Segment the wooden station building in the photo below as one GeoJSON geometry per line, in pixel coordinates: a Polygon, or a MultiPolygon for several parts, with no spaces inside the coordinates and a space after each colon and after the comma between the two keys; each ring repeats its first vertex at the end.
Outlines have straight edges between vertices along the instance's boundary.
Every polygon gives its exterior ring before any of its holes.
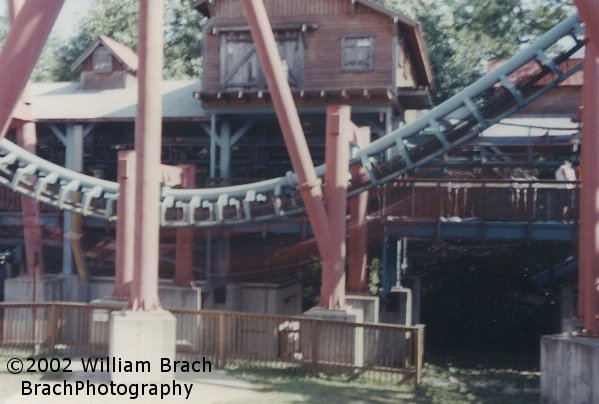
{"type": "MultiPolygon", "coordinates": [[[[326,105],[344,104],[352,106],[352,119],[356,124],[371,126],[374,139],[400,127],[407,110],[425,109],[431,106],[432,75],[420,28],[415,21],[366,0],[265,0],[282,58],[287,66],[288,78],[314,162],[320,165],[324,160],[326,105]]],[[[198,187],[247,182],[284,175],[292,169],[247,24],[242,14],[240,0],[197,0],[191,4],[208,19],[204,29],[202,78],[177,81],[163,81],[163,164],[195,164],[198,187]]],[[[132,50],[108,37],[102,35],[73,63],[72,69],[81,73],[78,82],[31,83],[30,87],[33,117],[37,125],[39,156],[73,170],[116,181],[117,151],[132,148],[137,98],[137,56],[132,50]]],[[[196,235],[196,258],[193,266],[202,277],[211,273],[224,280],[238,268],[252,267],[242,252],[238,258],[232,235],[209,236],[198,231],[196,235]]],[[[59,212],[42,207],[45,240],[55,239],[53,246],[62,249],[62,273],[75,273],[71,241],[65,236],[71,230],[59,212]],[[55,233],[64,227],[62,244],[55,233]]],[[[114,236],[112,226],[86,219],[83,239],[85,255],[92,262],[101,256],[111,262],[110,246],[96,251],[100,240],[114,236]]],[[[19,225],[18,196],[2,187],[0,225],[13,228],[13,237],[0,238],[0,244],[16,245],[19,225]]],[[[272,254],[272,246],[259,240],[237,244],[263,249],[263,261],[258,250],[250,250],[257,267],[267,267],[264,263],[272,254]]],[[[163,230],[163,248],[167,257],[173,250],[173,234],[163,230]]],[[[297,227],[288,226],[295,238],[300,242],[297,227]]],[[[166,259],[160,268],[172,266],[166,259]]]]}

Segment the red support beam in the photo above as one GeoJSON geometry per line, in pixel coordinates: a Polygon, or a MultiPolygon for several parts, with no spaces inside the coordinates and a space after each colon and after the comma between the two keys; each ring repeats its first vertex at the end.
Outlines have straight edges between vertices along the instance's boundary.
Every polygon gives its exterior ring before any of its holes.
{"type": "Polygon", "coordinates": [[[134,275],[129,306],[133,310],[143,311],[159,309],[158,286],[160,191],[160,177],[156,175],[156,169],[160,167],[161,161],[162,101],[161,89],[163,60],[163,1],[141,0],[139,8],[139,42],[138,103],[135,125],[136,177],[135,204],[135,242],[134,275]]]}
{"type": "Polygon", "coordinates": [[[590,335],[599,336],[599,158],[599,92],[599,27],[596,23],[599,19],[599,1],[592,1],[574,0],[584,23],[588,41],[585,50],[584,68],[583,105],[582,119],[583,123],[583,144],[581,158],[580,224],[579,229],[579,315],[583,315],[585,331],[590,335]]]}
{"type": "Polygon", "coordinates": [[[320,181],[317,177],[300,121],[288,83],[284,67],[279,55],[274,36],[262,1],[250,0],[243,0],[242,4],[255,44],[258,56],[262,66],[287,149],[290,155],[292,165],[298,177],[299,189],[306,205],[307,212],[313,227],[321,257],[327,255],[328,237],[327,218],[320,181]]]}
{"type": "MultiPolygon", "coordinates": [[[[363,293],[368,292],[367,265],[367,231],[368,227],[366,219],[369,193],[367,190],[350,199],[349,204],[350,221],[348,245],[348,278],[347,291],[354,293],[363,293]]],[[[370,144],[371,136],[371,132],[369,127],[354,127],[354,136],[353,143],[359,148],[364,148],[370,144]]],[[[367,175],[366,169],[358,165],[354,165],[351,170],[352,179],[357,180],[363,176],[367,175]]]]}
{"type": "Polygon", "coordinates": [[[135,239],[135,188],[136,184],[135,177],[136,158],[135,151],[119,151],[118,158],[117,174],[119,186],[119,196],[117,209],[116,250],[115,283],[112,297],[118,299],[129,299],[134,272],[134,259],[135,251],[134,247],[135,239]]]}
{"type": "Polygon", "coordinates": [[[350,119],[351,111],[350,106],[327,106],[325,153],[325,193],[327,208],[329,238],[328,243],[328,255],[323,257],[321,290],[319,302],[320,307],[337,308],[345,308],[345,298],[346,276],[345,272],[346,254],[346,225],[347,203],[348,170],[349,160],[349,141],[353,126],[350,119]]]}
{"type": "MultiPolygon", "coordinates": [[[[174,282],[178,284],[190,284],[194,282],[193,271],[193,246],[194,228],[183,228],[176,231],[175,273],[174,282]]],[[[192,165],[179,165],[181,172],[181,184],[182,188],[195,188],[196,167],[192,165]]]]}
{"type": "Polygon", "coordinates": [[[16,106],[25,88],[59,13],[64,0],[45,0],[41,2],[37,0],[27,0],[16,15],[10,29],[0,56],[0,92],[2,96],[2,102],[0,102],[0,138],[5,136],[16,106]]]}
{"type": "MultiPolygon", "coordinates": [[[[42,236],[41,222],[38,202],[31,198],[26,196],[21,196],[21,204],[22,210],[25,251],[26,272],[28,276],[32,277],[36,274],[43,274],[45,270],[44,266],[42,236]]],[[[23,91],[21,97],[14,110],[13,120],[13,124],[16,130],[18,145],[31,153],[36,154],[37,137],[36,130],[36,126],[33,120],[31,112],[31,101],[29,98],[29,93],[26,87],[23,91]]],[[[17,16],[20,12],[25,2],[24,0],[10,0],[8,3],[8,10],[10,26],[14,26],[14,22],[17,16]]]]}

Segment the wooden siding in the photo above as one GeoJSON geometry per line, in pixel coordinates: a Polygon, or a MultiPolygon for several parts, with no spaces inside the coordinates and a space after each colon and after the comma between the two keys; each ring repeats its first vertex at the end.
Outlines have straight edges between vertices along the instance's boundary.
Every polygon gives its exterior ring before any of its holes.
{"type": "MultiPolygon", "coordinates": [[[[350,1],[340,0],[265,0],[272,26],[295,24],[315,24],[317,28],[308,30],[306,36],[306,44],[304,52],[304,62],[303,89],[308,90],[320,89],[329,90],[352,89],[371,89],[392,88],[396,86],[395,64],[397,59],[394,55],[393,40],[396,25],[389,16],[361,5],[356,6],[355,13],[351,12],[350,1]],[[362,72],[341,72],[341,42],[343,37],[368,37],[374,37],[373,70],[362,72]]],[[[248,26],[242,14],[241,0],[220,0],[215,3],[215,13],[207,25],[204,40],[203,78],[203,92],[212,93],[223,90],[220,86],[220,56],[217,35],[212,33],[214,28],[224,31],[226,27],[248,26]]],[[[405,63],[410,69],[404,82],[416,82],[411,67],[414,64],[409,61],[405,63]]]]}
{"type": "Polygon", "coordinates": [[[122,64],[116,57],[112,56],[112,72],[108,73],[100,73],[94,72],[92,62],[93,58],[91,55],[83,62],[80,80],[81,87],[85,89],[107,89],[122,88],[126,86],[128,77],[129,75],[125,68],[122,64]]]}

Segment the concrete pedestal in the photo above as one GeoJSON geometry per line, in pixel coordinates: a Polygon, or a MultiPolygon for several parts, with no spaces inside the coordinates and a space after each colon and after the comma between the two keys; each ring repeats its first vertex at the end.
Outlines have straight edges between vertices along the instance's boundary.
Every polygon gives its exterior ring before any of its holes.
{"type": "Polygon", "coordinates": [[[381,304],[380,317],[380,321],[384,323],[407,325],[412,325],[412,292],[410,289],[398,287],[393,287],[390,292],[381,304]]]}
{"type": "MultiPolygon", "coordinates": [[[[162,308],[169,310],[175,310],[179,309],[196,311],[202,309],[202,287],[192,287],[188,285],[175,285],[169,280],[160,280],[158,293],[162,308]]],[[[114,300],[110,297],[114,288],[114,277],[92,277],[89,282],[89,298],[92,302],[103,301],[110,302],[114,300]]]]}
{"type": "Polygon", "coordinates": [[[366,295],[346,295],[346,304],[348,312],[355,314],[357,318],[357,322],[375,323],[379,323],[379,314],[380,310],[379,303],[380,299],[376,296],[366,295]]]}
{"type": "Polygon", "coordinates": [[[541,402],[546,403],[599,403],[599,338],[576,337],[565,333],[556,335],[542,336],[541,341],[541,402]]]}
{"type": "Polygon", "coordinates": [[[161,372],[161,358],[168,358],[172,364],[175,357],[176,331],[176,320],[174,316],[165,310],[143,312],[129,311],[113,312],[111,316],[110,343],[110,360],[123,365],[121,368],[111,369],[111,377],[114,382],[123,383],[156,383],[169,382],[174,379],[174,372],[161,372]],[[132,363],[134,369],[138,365],[137,372],[122,371],[128,360],[132,363]],[[143,364],[149,363],[149,367],[143,364]]]}

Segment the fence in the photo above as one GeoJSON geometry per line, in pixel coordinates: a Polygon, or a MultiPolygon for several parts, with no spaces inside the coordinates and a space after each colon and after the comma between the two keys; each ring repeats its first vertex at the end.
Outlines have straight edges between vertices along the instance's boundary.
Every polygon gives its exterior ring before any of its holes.
{"type": "MultiPolygon", "coordinates": [[[[171,310],[177,320],[176,343],[177,356],[188,358],[208,358],[220,367],[230,364],[262,368],[276,368],[284,371],[307,372],[327,372],[348,374],[352,376],[363,375],[368,378],[399,381],[410,378],[416,383],[420,382],[422,366],[424,327],[341,322],[293,316],[277,316],[236,312],[171,310]]],[[[45,355],[107,357],[110,332],[110,313],[119,308],[98,306],[79,303],[0,303],[0,355],[22,355],[41,354],[45,355]]]]}
{"type": "Polygon", "coordinates": [[[394,215],[415,218],[445,218],[452,217],[502,221],[569,221],[578,219],[578,198],[579,184],[575,182],[568,182],[533,180],[458,180],[454,181],[442,180],[422,180],[400,180],[387,189],[385,210],[394,215]]]}

